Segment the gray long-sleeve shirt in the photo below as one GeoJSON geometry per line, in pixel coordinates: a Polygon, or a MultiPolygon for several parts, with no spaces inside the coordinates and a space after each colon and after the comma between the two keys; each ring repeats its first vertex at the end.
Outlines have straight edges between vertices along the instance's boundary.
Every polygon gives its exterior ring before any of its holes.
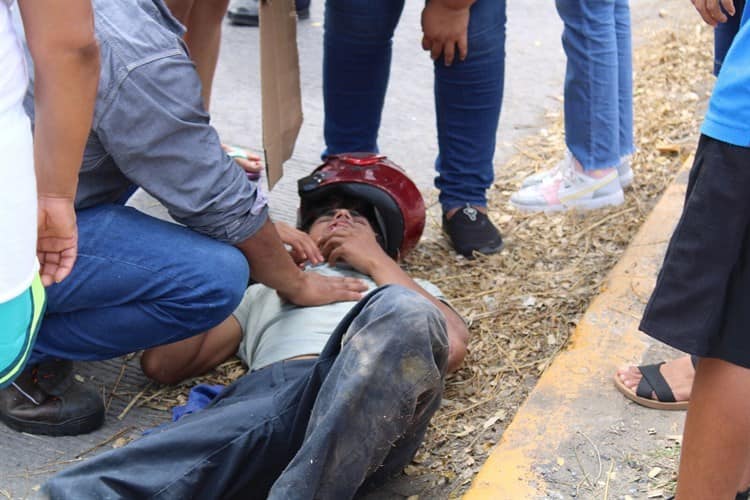
{"type": "MultiPolygon", "coordinates": [[[[99,204],[115,202],[134,185],[140,186],[165,205],[172,217],[180,223],[218,240],[233,244],[243,241],[259,230],[268,217],[265,197],[259,194],[255,183],[248,180],[243,170],[222,150],[220,140],[202,103],[200,80],[181,38],[185,30],[171,15],[161,0],[94,0],[95,28],[101,52],[101,72],[93,123],[80,172],[76,208],[83,209],[99,204]]],[[[33,121],[33,84],[24,102],[33,121]]]]}

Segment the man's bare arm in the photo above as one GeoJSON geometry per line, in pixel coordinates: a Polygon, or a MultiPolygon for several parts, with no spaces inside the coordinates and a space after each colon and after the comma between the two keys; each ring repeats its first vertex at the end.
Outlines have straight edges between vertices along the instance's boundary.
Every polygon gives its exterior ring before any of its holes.
{"type": "Polygon", "coordinates": [[[87,138],[90,132],[99,78],[99,50],[94,34],[94,20],[90,0],[18,0],[29,49],[34,62],[35,74],[34,92],[35,106],[34,156],[39,202],[38,238],[37,250],[42,268],[42,280],[46,285],[63,280],[72,269],[77,253],[77,232],[73,205],[77,186],[78,175],[87,138]]]}

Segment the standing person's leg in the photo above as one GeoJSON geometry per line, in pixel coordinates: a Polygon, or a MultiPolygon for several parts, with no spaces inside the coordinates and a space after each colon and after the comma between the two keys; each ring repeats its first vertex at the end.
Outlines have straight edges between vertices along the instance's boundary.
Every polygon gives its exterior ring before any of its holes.
{"type": "Polygon", "coordinates": [[[221,37],[221,25],[230,0],[166,0],[167,5],[174,16],[186,27],[187,31],[184,38],[192,59],[196,66],[202,85],[202,96],[205,109],[209,111],[212,85],[220,49],[221,37]]]}
{"type": "Polygon", "coordinates": [[[566,144],[573,156],[586,171],[611,168],[619,163],[619,93],[618,42],[615,19],[616,0],[556,0],[558,12],[564,23],[563,45],[567,58],[567,64],[564,94],[564,105],[566,144]]]}
{"type": "Polygon", "coordinates": [[[633,96],[632,42],[631,23],[629,0],[616,0],[615,9],[615,27],[617,42],[618,93],[619,143],[618,174],[621,186],[625,187],[633,181],[633,174],[628,157],[635,151],[634,141],[633,96]]]}
{"type": "Polygon", "coordinates": [[[620,118],[619,113],[621,107],[619,85],[620,80],[618,42],[625,34],[624,20],[620,20],[620,34],[616,30],[616,9],[619,15],[626,6],[616,5],[620,0],[556,0],[557,10],[564,23],[562,42],[567,58],[564,98],[565,137],[568,151],[564,160],[551,170],[533,178],[533,182],[525,180],[521,190],[512,196],[511,201],[518,209],[532,211],[552,211],[572,208],[592,209],[623,203],[624,197],[617,171],[621,156],[620,118]]]}
{"type": "Polygon", "coordinates": [[[201,81],[203,102],[205,109],[209,111],[214,76],[220,50],[222,27],[222,22],[227,10],[229,0],[195,0],[191,9],[187,23],[188,30],[185,36],[185,40],[192,59],[195,63],[201,81]]]}
{"type": "Polygon", "coordinates": [[[702,358],[697,367],[686,422],[680,463],[676,499],[681,500],[716,498],[733,499],[737,492],[747,490],[747,472],[750,468],[750,398],[746,397],[750,389],[750,370],[719,359],[702,358]]]}
{"type": "Polygon", "coordinates": [[[450,66],[445,65],[442,57],[435,61],[435,100],[439,153],[435,164],[438,175],[434,183],[440,191],[439,199],[445,216],[444,225],[457,252],[470,257],[474,250],[483,253],[494,253],[502,248],[500,234],[485,215],[487,203],[486,194],[494,179],[493,159],[495,151],[497,130],[502,103],[504,80],[506,0],[477,0],[471,7],[468,34],[468,55],[464,61],[456,61],[450,66]]]}
{"type": "Polygon", "coordinates": [[[447,335],[444,318],[437,308],[419,294],[398,286],[388,286],[374,292],[359,304],[360,308],[343,320],[338,328],[346,327],[343,342],[330,342],[320,357],[320,365],[333,362],[317,394],[301,448],[275,483],[269,494],[270,499],[351,498],[368,478],[381,479],[398,472],[412,459],[424,436],[429,420],[439,406],[448,353],[447,335]]]}
{"type": "Polygon", "coordinates": [[[29,365],[17,384],[0,391],[0,418],[17,430],[49,434],[74,434],[93,430],[101,424],[103,417],[101,398],[95,390],[72,381],[70,363],[55,360],[102,360],[150,347],[183,339],[210,329],[227,318],[239,302],[247,284],[248,270],[246,261],[238,250],[182,227],[152,218],[133,209],[115,205],[106,205],[80,211],[78,215],[79,237],[78,261],[71,275],[64,281],[48,288],[48,306],[29,365]]]}
{"type": "Polygon", "coordinates": [[[196,0],[165,0],[165,2],[173,16],[181,23],[185,26],[187,26],[190,16],[190,12],[196,0]]]}
{"type": "Polygon", "coordinates": [[[718,24],[715,28],[714,33],[714,66],[713,71],[715,76],[718,76],[725,57],[730,47],[739,28],[742,15],[745,5],[745,0],[734,0],[735,8],[735,16],[728,16],[727,22],[718,24]]]}
{"type": "Polygon", "coordinates": [[[323,67],[323,93],[325,109],[324,135],[326,144],[326,154],[360,151],[378,152],[377,138],[390,71],[393,34],[403,9],[404,0],[328,0],[326,4],[323,67]]]}

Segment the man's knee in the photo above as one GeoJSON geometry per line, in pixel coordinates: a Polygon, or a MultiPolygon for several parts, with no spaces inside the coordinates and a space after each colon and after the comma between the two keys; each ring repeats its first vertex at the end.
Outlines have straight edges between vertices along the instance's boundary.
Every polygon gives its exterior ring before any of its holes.
{"type": "Polygon", "coordinates": [[[438,363],[443,364],[448,353],[448,344],[446,323],[443,314],[430,300],[418,293],[400,285],[390,285],[378,291],[378,295],[373,298],[377,313],[386,315],[393,326],[387,330],[394,334],[380,340],[410,345],[414,348],[430,347],[438,363]]]}
{"type": "Polygon", "coordinates": [[[208,324],[202,325],[202,329],[211,328],[228,317],[238,306],[248,285],[249,275],[249,269],[246,259],[239,250],[229,245],[218,245],[216,251],[212,253],[211,259],[203,262],[195,262],[201,267],[198,272],[202,274],[201,280],[202,284],[199,298],[200,306],[208,324]]]}
{"type": "Polygon", "coordinates": [[[151,350],[147,350],[142,354],[140,362],[141,368],[144,374],[150,379],[162,384],[170,384],[175,383],[174,377],[170,377],[168,371],[168,363],[158,353],[151,350]]]}

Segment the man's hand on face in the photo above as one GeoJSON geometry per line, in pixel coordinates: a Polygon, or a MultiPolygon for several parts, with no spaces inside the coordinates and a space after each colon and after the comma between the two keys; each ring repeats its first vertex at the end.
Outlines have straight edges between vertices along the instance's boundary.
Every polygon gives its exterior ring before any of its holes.
{"type": "Polygon", "coordinates": [[[302,266],[308,262],[314,265],[323,263],[324,259],[317,245],[308,234],[293,227],[283,222],[274,222],[274,225],[283,243],[291,247],[290,254],[297,265],[302,266]]]}
{"type": "Polygon", "coordinates": [[[47,196],[40,194],[38,198],[37,257],[41,267],[40,272],[42,283],[46,286],[60,282],[69,275],[74,265],[77,255],[78,236],[73,199],[47,196]]]}
{"type": "Polygon", "coordinates": [[[357,221],[343,221],[332,230],[323,235],[318,242],[319,246],[324,257],[330,265],[335,265],[339,261],[344,261],[363,274],[372,275],[376,268],[383,263],[392,261],[377,242],[375,234],[368,225],[357,221]]]}

